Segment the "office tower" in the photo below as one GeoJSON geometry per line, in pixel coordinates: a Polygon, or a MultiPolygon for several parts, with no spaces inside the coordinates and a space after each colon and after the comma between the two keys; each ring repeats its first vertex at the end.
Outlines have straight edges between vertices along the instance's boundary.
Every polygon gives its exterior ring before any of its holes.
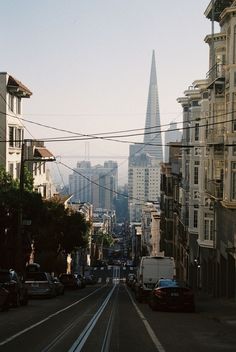
{"type": "Polygon", "coordinates": [[[163,162],[162,138],[161,137],[160,119],[159,104],[157,84],[156,68],[155,57],[155,53],[153,50],[152,58],[150,79],[149,88],[147,108],[146,117],[145,127],[144,144],[145,142],[144,152],[148,153],[151,156],[163,162]]]}
{"type": "Polygon", "coordinates": [[[144,144],[140,144],[130,145],[129,154],[128,179],[129,209],[130,222],[133,223],[141,221],[142,208],[147,201],[158,202],[160,197],[160,164],[163,160],[162,143],[160,128],[160,120],[156,73],[155,54],[153,50],[152,57],[151,72],[150,79],[146,118],[145,127],[144,144]]]}

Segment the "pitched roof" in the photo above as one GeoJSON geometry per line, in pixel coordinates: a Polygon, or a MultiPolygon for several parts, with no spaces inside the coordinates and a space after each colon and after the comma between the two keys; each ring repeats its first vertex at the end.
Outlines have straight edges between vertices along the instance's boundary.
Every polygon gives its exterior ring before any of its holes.
{"type": "Polygon", "coordinates": [[[34,156],[33,156],[34,158],[49,159],[55,160],[55,158],[51,152],[47,149],[44,147],[36,147],[34,150],[34,156]]]}
{"type": "Polygon", "coordinates": [[[23,84],[12,76],[9,76],[8,83],[7,82],[7,87],[8,91],[15,95],[22,97],[24,97],[29,98],[32,94],[32,92],[23,84]]]}

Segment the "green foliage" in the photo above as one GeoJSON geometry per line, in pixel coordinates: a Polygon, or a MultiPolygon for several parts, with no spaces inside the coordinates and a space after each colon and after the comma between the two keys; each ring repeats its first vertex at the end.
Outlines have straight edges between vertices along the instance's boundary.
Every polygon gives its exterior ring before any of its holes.
{"type": "Polygon", "coordinates": [[[96,242],[100,244],[104,243],[103,244],[103,246],[106,247],[110,247],[114,244],[114,240],[111,234],[107,233],[103,233],[102,231],[99,231],[97,235],[97,237],[96,242]]]}
{"type": "Polygon", "coordinates": [[[1,166],[0,167],[0,193],[5,192],[14,188],[14,189],[18,187],[19,185],[18,181],[13,180],[12,176],[4,170],[6,169],[1,166]]]}
{"type": "Polygon", "coordinates": [[[15,268],[17,248],[16,247],[19,224],[19,210],[21,205],[23,220],[30,220],[29,225],[23,226],[21,235],[22,251],[22,260],[25,264],[29,259],[32,243],[34,243],[36,257],[47,258],[47,263],[51,263],[53,271],[54,264],[57,260],[67,253],[71,253],[75,248],[82,247],[86,248],[88,244],[88,237],[89,225],[81,213],[72,213],[64,209],[64,205],[54,201],[43,201],[40,194],[33,192],[33,179],[28,170],[25,170],[24,187],[24,191],[20,197],[19,182],[13,180],[11,176],[5,172],[4,168],[0,168],[0,263],[0,267],[10,268],[11,267],[15,268]]]}
{"type": "Polygon", "coordinates": [[[24,170],[24,190],[28,192],[33,192],[34,184],[34,179],[32,174],[25,165],[24,170]]]}

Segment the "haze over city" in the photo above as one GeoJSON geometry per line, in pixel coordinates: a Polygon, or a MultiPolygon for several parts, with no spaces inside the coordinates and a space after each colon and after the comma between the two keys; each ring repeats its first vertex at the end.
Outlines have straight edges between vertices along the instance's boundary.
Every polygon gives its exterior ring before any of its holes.
{"type": "MultiPolygon", "coordinates": [[[[68,175],[79,160],[90,159],[92,164],[102,163],[106,160],[117,160],[119,169],[119,184],[127,183],[127,164],[129,143],[144,141],[142,135],[116,139],[114,132],[144,128],[151,64],[152,51],[155,50],[160,111],[162,130],[166,130],[171,122],[182,122],[181,106],[175,101],[195,79],[205,78],[208,68],[208,46],[204,41],[205,36],[211,32],[211,23],[203,16],[209,0],[194,1],[190,0],[173,1],[170,6],[159,0],[142,1],[138,0],[120,1],[111,0],[78,1],[65,1],[60,0],[33,2],[24,0],[20,2],[15,0],[9,2],[1,2],[0,9],[2,44],[4,50],[1,55],[1,71],[6,71],[25,83],[33,93],[30,99],[24,102],[24,123],[27,128],[26,138],[42,139],[58,160],[69,167],[53,164],[53,173],[58,183],[68,183],[68,175]],[[65,141],[65,138],[78,135],[100,135],[105,133],[117,141],[107,141],[103,139],[65,141]],[[53,142],[46,139],[54,137],[58,140],[53,142]]],[[[137,134],[144,132],[140,130],[137,134]]]]}

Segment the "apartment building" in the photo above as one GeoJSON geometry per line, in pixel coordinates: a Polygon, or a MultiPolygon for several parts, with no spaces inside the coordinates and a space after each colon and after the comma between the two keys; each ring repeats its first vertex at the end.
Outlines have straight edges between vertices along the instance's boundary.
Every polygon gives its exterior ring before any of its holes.
{"type": "MultiPolygon", "coordinates": [[[[197,80],[184,92],[184,96],[177,99],[183,108],[182,169],[182,177],[179,189],[179,224],[173,231],[173,243],[179,243],[179,249],[177,253],[179,276],[195,288],[200,288],[206,292],[215,296],[226,297],[236,297],[236,291],[236,199],[236,119],[235,115],[236,101],[236,1],[225,0],[227,1],[216,0],[210,2],[205,12],[205,16],[212,21],[212,33],[206,36],[205,41],[209,48],[209,70],[204,79],[197,80]],[[214,22],[219,23],[220,33],[214,33],[214,22]]],[[[164,229],[163,236],[165,241],[168,236],[168,231],[164,229]]]]}
{"type": "Polygon", "coordinates": [[[159,203],[151,202],[146,202],[142,209],[141,224],[141,242],[142,254],[145,255],[155,256],[162,255],[162,253],[160,250],[160,207],[159,203]]]}
{"type": "Polygon", "coordinates": [[[0,132],[1,140],[6,141],[6,143],[0,143],[0,164],[4,167],[7,172],[11,174],[13,178],[20,178],[21,149],[24,136],[24,126],[22,121],[23,99],[28,98],[32,95],[32,92],[21,82],[8,73],[6,72],[0,72],[0,112],[1,116],[0,121],[0,132]]]}
{"type": "Polygon", "coordinates": [[[25,166],[31,173],[34,179],[34,191],[41,193],[42,197],[47,198],[52,197],[55,192],[55,188],[53,184],[49,170],[46,167],[46,162],[55,160],[51,152],[46,148],[42,142],[30,140],[24,140],[25,127],[22,121],[22,113],[23,109],[22,104],[24,98],[30,98],[32,92],[21,82],[6,72],[0,72],[0,112],[1,116],[0,121],[0,132],[1,140],[6,142],[4,143],[0,143],[0,163],[11,176],[15,179],[20,179],[24,173],[25,166]]]}

